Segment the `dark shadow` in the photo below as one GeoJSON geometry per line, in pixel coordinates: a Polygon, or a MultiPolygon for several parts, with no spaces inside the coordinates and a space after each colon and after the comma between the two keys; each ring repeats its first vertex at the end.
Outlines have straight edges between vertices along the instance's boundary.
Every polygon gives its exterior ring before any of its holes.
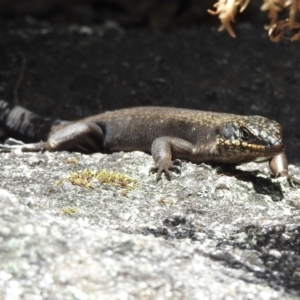
{"type": "MultiPolygon", "coordinates": [[[[299,234],[300,226],[298,225],[288,227],[284,224],[278,224],[275,226],[262,226],[250,225],[246,226],[241,230],[247,234],[247,240],[242,242],[238,238],[234,237],[218,244],[219,249],[222,250],[224,246],[230,245],[244,250],[244,259],[238,260],[224,249],[226,254],[222,259],[214,254],[209,256],[213,259],[222,262],[233,268],[242,268],[254,274],[256,278],[266,280],[271,288],[278,289],[282,288],[296,296],[300,296],[300,290],[298,270],[300,263],[300,238],[299,234]],[[256,263],[249,264],[249,259],[262,261],[264,268],[255,268],[256,263]],[[247,251],[251,251],[256,250],[252,254],[247,251]]],[[[249,282],[253,282],[251,279],[249,282]]]]}
{"type": "Polygon", "coordinates": [[[282,189],[279,183],[275,183],[269,178],[265,178],[257,176],[258,172],[254,172],[239,170],[233,166],[223,165],[211,165],[216,168],[218,174],[223,174],[229,176],[233,176],[240,180],[252,183],[254,189],[257,193],[270,196],[274,202],[281,201],[284,197],[282,189]]]}

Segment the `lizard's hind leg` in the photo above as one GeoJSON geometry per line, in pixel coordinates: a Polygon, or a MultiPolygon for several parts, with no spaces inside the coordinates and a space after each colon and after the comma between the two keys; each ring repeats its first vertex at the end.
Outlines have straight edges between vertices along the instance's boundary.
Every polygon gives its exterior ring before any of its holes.
{"type": "Polygon", "coordinates": [[[94,152],[103,151],[103,143],[104,135],[101,127],[94,123],[90,122],[78,122],[66,126],[60,129],[50,136],[47,141],[42,141],[37,143],[16,145],[0,145],[0,152],[9,152],[13,150],[20,150],[23,152],[35,152],[48,150],[49,151],[58,151],[67,150],[83,152],[94,152]]]}
{"type": "Polygon", "coordinates": [[[67,150],[83,152],[99,152],[103,151],[103,145],[104,135],[102,130],[100,126],[95,123],[91,122],[76,122],[61,129],[57,131],[49,137],[47,141],[42,145],[45,150],[52,151],[56,151],[67,150]]]}

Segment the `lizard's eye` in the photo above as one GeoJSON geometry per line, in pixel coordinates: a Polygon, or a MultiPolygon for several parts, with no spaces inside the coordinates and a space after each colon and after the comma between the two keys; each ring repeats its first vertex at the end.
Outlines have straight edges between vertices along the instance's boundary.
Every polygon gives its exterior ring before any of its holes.
{"type": "Polygon", "coordinates": [[[241,128],[241,135],[242,139],[247,140],[249,139],[251,135],[249,131],[247,131],[249,130],[245,128],[241,128]]]}

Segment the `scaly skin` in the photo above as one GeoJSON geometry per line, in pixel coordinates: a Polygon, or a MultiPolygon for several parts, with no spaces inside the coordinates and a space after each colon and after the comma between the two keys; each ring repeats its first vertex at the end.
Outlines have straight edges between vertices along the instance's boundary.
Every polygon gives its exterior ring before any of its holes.
{"type": "Polygon", "coordinates": [[[112,111],[85,118],[77,121],[65,122],[58,120],[46,119],[20,107],[10,107],[3,99],[0,103],[0,125],[6,129],[11,137],[21,138],[32,143],[19,146],[3,146],[3,151],[19,148],[23,151],[35,151],[46,150],[50,151],[69,150],[75,150],[85,152],[99,152],[111,153],[117,151],[133,151],[137,150],[152,153],[155,163],[153,170],[157,172],[158,179],[163,172],[169,178],[169,171],[178,170],[178,159],[184,159],[196,163],[207,162],[224,163],[236,165],[253,161],[264,161],[269,160],[271,171],[277,175],[288,176],[288,168],[282,138],[282,131],[279,123],[260,116],[245,116],[166,107],[139,107],[112,111]]]}

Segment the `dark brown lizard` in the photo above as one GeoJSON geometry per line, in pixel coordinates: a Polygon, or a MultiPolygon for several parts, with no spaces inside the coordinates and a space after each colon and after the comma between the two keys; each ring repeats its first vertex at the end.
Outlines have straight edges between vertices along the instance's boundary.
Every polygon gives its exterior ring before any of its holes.
{"type": "Polygon", "coordinates": [[[237,165],[253,161],[257,162],[268,161],[272,172],[277,175],[288,176],[288,166],[283,144],[281,127],[278,122],[259,116],[247,116],[165,107],[140,107],[124,109],[103,113],[76,121],[63,121],[44,118],[19,106],[11,107],[7,102],[0,100],[0,125],[8,132],[9,136],[21,139],[30,143],[22,145],[2,145],[2,151],[8,151],[19,148],[23,151],[51,151],[68,150],[86,152],[99,152],[110,153],[118,151],[133,151],[137,150],[151,153],[155,162],[155,167],[151,170],[157,172],[158,180],[163,172],[169,178],[169,171],[178,171],[179,158],[196,163],[208,162],[213,163],[221,163],[237,165]]]}

